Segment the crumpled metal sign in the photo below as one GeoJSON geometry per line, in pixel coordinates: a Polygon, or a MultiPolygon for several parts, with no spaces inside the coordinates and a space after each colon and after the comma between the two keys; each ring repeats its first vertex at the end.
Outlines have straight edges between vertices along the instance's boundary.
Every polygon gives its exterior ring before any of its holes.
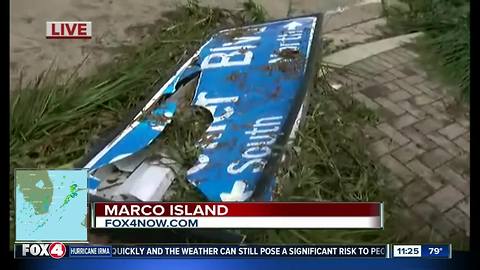
{"type": "Polygon", "coordinates": [[[321,17],[317,16],[306,16],[220,31],[204,44],[147,103],[144,108],[120,134],[93,157],[85,166],[90,171],[89,188],[93,194],[103,180],[96,176],[96,171],[106,166],[124,161],[149,146],[162,132],[171,121],[178,107],[175,99],[168,99],[158,104],[162,97],[176,93],[179,83],[199,74],[198,82],[191,105],[204,107],[212,114],[213,120],[200,144],[201,153],[196,164],[188,172],[187,179],[211,201],[243,201],[251,199],[270,200],[275,182],[273,168],[281,157],[276,150],[276,145],[285,144],[294,127],[295,122],[299,115],[306,93],[308,71],[313,64],[312,47],[317,41],[321,17]],[[152,117],[142,117],[146,114],[152,117]]]}

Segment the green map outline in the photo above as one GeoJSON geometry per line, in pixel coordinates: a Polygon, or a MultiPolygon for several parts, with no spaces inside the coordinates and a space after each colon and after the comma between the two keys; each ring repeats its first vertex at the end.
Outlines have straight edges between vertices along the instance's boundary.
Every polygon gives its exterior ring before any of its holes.
{"type": "MultiPolygon", "coordinates": [[[[54,184],[48,172],[57,171],[88,171],[84,168],[74,169],[32,169],[18,168],[14,170],[14,190],[13,195],[14,199],[15,217],[14,222],[16,227],[17,217],[17,186],[24,190],[21,191],[26,202],[32,206],[36,215],[40,215],[48,213],[50,207],[53,201],[54,184]],[[32,181],[19,181],[23,184],[18,183],[18,172],[21,172],[29,176],[23,175],[23,179],[31,177],[32,181]],[[41,188],[37,186],[38,180],[42,180],[43,186],[41,188]],[[33,197],[33,201],[29,201],[30,197],[33,197]],[[46,188],[48,192],[44,192],[46,188]],[[37,192],[41,189],[41,192],[37,192]]],[[[38,240],[40,239],[29,240],[27,239],[17,240],[17,233],[16,228],[14,232],[15,238],[15,242],[47,241],[79,242],[88,242],[88,230],[87,226],[88,206],[88,194],[87,185],[88,179],[85,179],[85,188],[78,188],[78,184],[72,184],[68,187],[70,191],[59,208],[63,208],[69,201],[77,196],[77,192],[81,190],[85,190],[87,196],[85,216],[83,220],[80,224],[87,229],[87,239],[83,240],[51,239],[46,239],[38,240]]],[[[38,227],[45,224],[40,224],[38,227]]]]}

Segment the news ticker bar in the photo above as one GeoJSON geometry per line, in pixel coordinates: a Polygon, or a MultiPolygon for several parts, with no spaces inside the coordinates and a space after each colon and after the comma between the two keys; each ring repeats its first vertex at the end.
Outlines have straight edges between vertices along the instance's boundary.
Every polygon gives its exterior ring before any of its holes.
{"type": "Polygon", "coordinates": [[[318,228],[355,229],[376,229],[383,228],[383,204],[379,202],[344,203],[316,202],[311,203],[285,202],[262,203],[258,202],[224,203],[209,202],[205,203],[140,203],[121,202],[117,203],[94,203],[92,209],[92,228],[221,228],[225,229],[232,228],[240,229],[245,228],[269,228],[273,229],[290,228],[314,229],[318,228]]]}
{"type": "Polygon", "coordinates": [[[53,243],[27,243],[15,245],[15,258],[53,258],[57,259],[66,258],[161,258],[196,258],[215,257],[219,258],[258,257],[266,258],[271,257],[291,257],[348,258],[451,258],[452,249],[450,244],[434,245],[393,245],[393,250],[389,244],[383,245],[100,245],[65,244],[58,242],[53,243]]]}

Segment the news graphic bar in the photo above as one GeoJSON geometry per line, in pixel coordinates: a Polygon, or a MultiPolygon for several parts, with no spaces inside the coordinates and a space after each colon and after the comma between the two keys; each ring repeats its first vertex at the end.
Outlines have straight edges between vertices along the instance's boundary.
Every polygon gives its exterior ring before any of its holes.
{"type": "Polygon", "coordinates": [[[451,258],[452,250],[451,244],[426,244],[422,245],[418,244],[419,245],[393,245],[392,252],[392,256],[390,257],[397,258],[451,258]]]}
{"type": "MultiPolygon", "coordinates": [[[[51,254],[44,248],[44,252],[36,251],[42,248],[36,243],[34,244],[17,244],[15,247],[15,254],[16,258],[71,258],[79,259],[84,258],[210,258],[214,257],[219,258],[260,257],[264,258],[269,257],[314,257],[337,258],[384,258],[388,257],[388,245],[276,245],[115,245],[111,246],[81,245],[67,245],[62,254],[51,254]]],[[[47,243],[42,245],[46,247],[52,245],[47,243]]]]}
{"type": "Polygon", "coordinates": [[[244,228],[275,229],[290,228],[309,229],[326,228],[345,229],[376,229],[383,228],[383,203],[328,203],[324,202],[304,203],[289,203],[285,202],[265,203],[254,202],[234,203],[209,203],[94,203],[94,211],[93,228],[218,228],[226,229],[231,228],[240,229],[244,228]]]}

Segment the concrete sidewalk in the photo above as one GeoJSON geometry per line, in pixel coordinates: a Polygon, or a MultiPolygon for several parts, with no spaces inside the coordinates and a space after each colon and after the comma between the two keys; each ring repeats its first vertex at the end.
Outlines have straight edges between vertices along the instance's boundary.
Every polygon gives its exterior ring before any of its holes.
{"type": "Polygon", "coordinates": [[[469,235],[470,211],[469,203],[470,193],[470,131],[469,108],[456,102],[448,93],[450,88],[427,76],[426,72],[415,62],[418,55],[402,46],[383,50],[379,49],[377,53],[361,49],[365,47],[376,48],[376,44],[366,44],[350,48],[348,54],[338,53],[327,58],[332,62],[341,65],[346,63],[346,67],[357,75],[333,75],[331,84],[339,85],[351,92],[354,98],[377,112],[381,120],[376,126],[365,127],[365,133],[370,142],[369,148],[372,156],[393,174],[395,180],[388,184],[398,192],[398,197],[403,202],[404,214],[413,221],[406,230],[412,234],[434,242],[451,242],[453,236],[463,235],[467,239],[469,235]],[[360,61],[352,61],[352,50],[360,61]]]}

